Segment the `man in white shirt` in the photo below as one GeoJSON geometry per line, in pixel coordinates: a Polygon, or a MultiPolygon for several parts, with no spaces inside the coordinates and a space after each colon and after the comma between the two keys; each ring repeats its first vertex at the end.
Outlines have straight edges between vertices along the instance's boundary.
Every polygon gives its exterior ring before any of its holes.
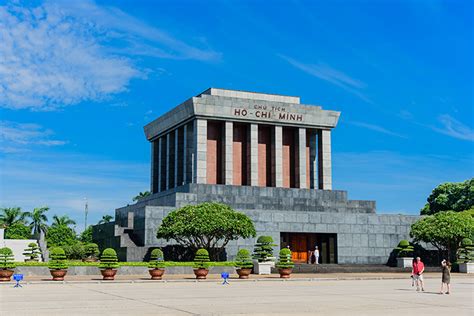
{"type": "Polygon", "coordinates": [[[315,264],[319,264],[319,251],[318,246],[315,246],[314,254],[315,258],[315,264]]]}

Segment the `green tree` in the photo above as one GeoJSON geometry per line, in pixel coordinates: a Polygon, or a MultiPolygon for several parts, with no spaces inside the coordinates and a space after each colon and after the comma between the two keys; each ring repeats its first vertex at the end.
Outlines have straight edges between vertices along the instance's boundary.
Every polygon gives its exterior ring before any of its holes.
{"type": "Polygon", "coordinates": [[[76,241],[76,235],[75,231],[71,228],[64,225],[54,225],[49,228],[47,232],[46,237],[48,247],[59,246],[69,245],[73,245],[76,241]]]}
{"type": "Polygon", "coordinates": [[[471,237],[474,231],[474,218],[466,212],[459,212],[448,211],[444,212],[440,212],[420,219],[411,226],[410,236],[414,238],[414,242],[421,242],[430,243],[440,251],[445,253],[449,257],[452,262],[454,262],[456,258],[456,253],[463,239],[471,237]]]}
{"type": "Polygon", "coordinates": [[[113,216],[109,215],[104,215],[100,221],[98,223],[99,225],[102,224],[110,223],[113,219],[113,216]]]}
{"type": "Polygon", "coordinates": [[[248,238],[256,236],[256,231],[252,220],[244,214],[237,212],[228,206],[224,204],[212,202],[208,202],[197,205],[189,205],[173,211],[164,218],[157,232],[157,238],[162,238],[168,241],[172,239],[179,243],[180,245],[196,250],[200,248],[217,250],[215,256],[216,258],[223,250],[229,241],[241,238],[248,238]]]}
{"type": "Polygon", "coordinates": [[[51,226],[51,227],[55,227],[62,226],[69,227],[70,225],[74,225],[77,223],[73,220],[67,215],[60,216],[54,215],[53,218],[53,222],[51,226]]]}
{"type": "Polygon", "coordinates": [[[89,225],[80,235],[79,240],[84,243],[91,243],[93,242],[92,235],[92,225],[89,225]]]}
{"type": "Polygon", "coordinates": [[[151,192],[149,191],[145,191],[143,192],[139,192],[139,194],[135,196],[135,197],[131,200],[135,202],[145,197],[147,197],[151,195],[151,192]]]}
{"type": "Polygon", "coordinates": [[[21,222],[18,221],[8,226],[5,230],[5,238],[8,239],[30,239],[31,237],[31,229],[26,225],[21,222]]]}
{"type": "Polygon", "coordinates": [[[38,239],[41,232],[46,233],[47,229],[47,225],[48,219],[46,215],[45,214],[49,209],[49,207],[41,207],[37,208],[34,208],[32,212],[27,212],[24,214],[31,219],[29,226],[32,231],[32,236],[33,234],[34,238],[38,239]]]}
{"type": "Polygon", "coordinates": [[[6,228],[16,223],[20,223],[25,224],[25,219],[27,215],[27,213],[22,212],[20,207],[13,207],[11,208],[3,208],[1,209],[0,218],[0,227],[5,228],[6,228]]]}
{"type": "Polygon", "coordinates": [[[474,208],[474,177],[472,179],[457,183],[445,183],[441,184],[434,189],[428,198],[425,206],[420,211],[421,215],[430,215],[444,211],[453,211],[460,212],[474,208]]]}

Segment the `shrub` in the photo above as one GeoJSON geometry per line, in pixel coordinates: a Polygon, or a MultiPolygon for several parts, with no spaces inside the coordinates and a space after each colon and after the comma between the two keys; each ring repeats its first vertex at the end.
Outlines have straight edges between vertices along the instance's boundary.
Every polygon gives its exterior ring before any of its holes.
{"type": "Polygon", "coordinates": [[[464,238],[461,243],[461,246],[458,252],[457,257],[457,263],[466,263],[473,262],[474,260],[474,246],[472,240],[469,238],[464,238]]]}
{"type": "Polygon", "coordinates": [[[279,260],[276,265],[276,267],[280,269],[293,268],[294,266],[294,264],[291,257],[291,253],[290,249],[286,248],[284,248],[280,250],[279,255],[279,260]]]}
{"type": "Polygon", "coordinates": [[[62,246],[65,252],[67,259],[78,260],[83,259],[85,255],[85,248],[83,244],[79,241],[74,241],[74,242],[70,244],[66,244],[62,246]]]}
{"type": "Polygon", "coordinates": [[[117,255],[115,250],[111,248],[106,248],[102,253],[100,260],[100,265],[98,266],[102,269],[114,269],[118,268],[118,262],[117,255]]]}
{"type": "Polygon", "coordinates": [[[85,256],[89,258],[96,258],[99,254],[100,253],[98,245],[95,243],[87,243],[84,248],[85,252],[85,256]]]}
{"type": "Polygon", "coordinates": [[[159,249],[153,249],[151,253],[151,259],[149,263],[148,267],[152,269],[163,269],[165,266],[164,256],[162,251],[159,249]]]}
{"type": "Polygon", "coordinates": [[[16,222],[5,229],[5,239],[22,239],[22,240],[31,238],[31,228],[20,222],[16,222]]]}
{"type": "Polygon", "coordinates": [[[68,268],[67,264],[66,259],[65,251],[60,247],[54,247],[50,249],[50,260],[48,264],[48,268],[51,270],[58,270],[62,269],[64,270],[68,268]]]}
{"type": "Polygon", "coordinates": [[[33,261],[37,261],[41,252],[37,244],[33,242],[28,244],[28,248],[24,249],[24,251],[23,255],[29,258],[29,260],[33,261]]]}
{"type": "Polygon", "coordinates": [[[199,269],[207,269],[209,266],[210,259],[209,258],[209,254],[207,250],[202,248],[201,247],[196,253],[194,260],[194,268],[199,269]]]}
{"type": "Polygon", "coordinates": [[[13,253],[11,249],[7,247],[2,247],[4,248],[0,248],[0,269],[5,270],[9,269],[13,269],[15,267],[14,262],[14,258],[13,253]]]}
{"type": "Polygon", "coordinates": [[[413,256],[414,248],[409,242],[408,240],[401,240],[395,250],[397,253],[397,257],[411,257],[413,256]]]}
{"type": "Polygon", "coordinates": [[[276,246],[273,242],[273,238],[270,236],[260,236],[257,240],[254,250],[253,258],[258,260],[258,262],[265,262],[270,260],[268,258],[273,256],[273,247],[276,246]]]}
{"type": "Polygon", "coordinates": [[[248,269],[253,267],[253,264],[252,259],[250,255],[250,252],[246,249],[240,249],[237,254],[236,257],[236,259],[235,266],[240,268],[243,269],[248,269]]]}

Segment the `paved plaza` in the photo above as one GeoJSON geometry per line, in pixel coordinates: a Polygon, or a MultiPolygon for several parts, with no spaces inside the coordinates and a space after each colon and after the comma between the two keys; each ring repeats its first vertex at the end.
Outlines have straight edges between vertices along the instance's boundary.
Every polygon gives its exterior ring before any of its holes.
{"type": "Polygon", "coordinates": [[[474,278],[457,276],[452,278],[454,292],[450,295],[439,295],[439,279],[427,279],[426,292],[418,293],[411,287],[410,279],[356,280],[340,280],[326,279],[312,280],[298,279],[287,281],[276,279],[242,281],[232,280],[230,285],[223,285],[217,280],[208,280],[204,282],[177,281],[163,282],[140,282],[134,283],[122,281],[109,283],[76,281],[65,283],[37,283],[25,284],[23,288],[14,288],[10,285],[0,285],[0,315],[138,315],[349,315],[472,315],[474,311],[474,278]]]}

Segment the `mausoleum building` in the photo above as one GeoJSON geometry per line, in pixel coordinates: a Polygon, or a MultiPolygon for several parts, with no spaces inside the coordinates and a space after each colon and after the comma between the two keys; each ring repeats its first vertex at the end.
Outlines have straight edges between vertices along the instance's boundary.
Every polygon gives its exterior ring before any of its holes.
{"type": "MultiPolygon", "coordinates": [[[[346,191],[332,190],[331,131],[337,124],[341,112],[324,109],[320,106],[301,104],[298,97],[211,88],[189,99],[145,126],[145,135],[151,146],[151,195],[135,204],[117,209],[114,223],[94,227],[94,237],[100,241],[101,246],[110,246],[118,250],[122,260],[141,260],[151,248],[163,247],[170,243],[156,239],[156,232],[163,218],[171,211],[184,205],[212,201],[223,202],[251,217],[256,226],[257,235],[272,235],[279,248],[290,246],[295,262],[308,261],[308,252],[318,245],[321,255],[321,263],[385,263],[390,253],[400,240],[408,238],[409,228],[418,216],[376,214],[374,201],[349,200],[346,191]]],[[[226,248],[227,258],[232,259],[240,247],[252,250],[255,239],[232,241],[226,248]]]]}

